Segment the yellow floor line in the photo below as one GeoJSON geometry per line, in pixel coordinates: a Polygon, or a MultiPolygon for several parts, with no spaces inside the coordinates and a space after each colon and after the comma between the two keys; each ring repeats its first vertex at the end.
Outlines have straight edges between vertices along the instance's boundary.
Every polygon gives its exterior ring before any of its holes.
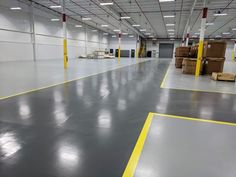
{"type": "Polygon", "coordinates": [[[157,113],[153,113],[153,115],[161,116],[165,117],[170,118],[180,119],[193,121],[204,122],[217,124],[226,125],[232,126],[236,126],[236,123],[233,123],[221,121],[210,120],[198,118],[190,117],[182,116],[172,115],[157,113]]]}
{"type": "Polygon", "coordinates": [[[139,137],[132,153],[128,163],[122,177],[133,177],[141,154],[146,138],[149,131],[150,126],[153,118],[153,113],[149,113],[139,137]]]}
{"type": "Polygon", "coordinates": [[[172,63],[173,62],[171,62],[168,67],[164,77],[160,86],[162,89],[163,87],[165,82],[167,78],[170,68],[170,67],[172,63]]]}
{"type": "Polygon", "coordinates": [[[167,70],[160,86],[160,88],[174,90],[190,91],[196,92],[200,92],[213,93],[218,93],[229,94],[236,95],[236,93],[221,91],[212,91],[206,90],[194,89],[174,88],[164,87],[166,80],[168,76],[171,65],[171,62],[167,70]]]}
{"type": "Polygon", "coordinates": [[[18,96],[25,94],[26,94],[38,91],[49,88],[54,87],[60,85],[66,84],[71,82],[83,79],[93,76],[104,73],[106,73],[106,72],[115,70],[129,66],[130,66],[142,63],[149,61],[151,60],[147,60],[145,61],[141,61],[137,63],[134,63],[130,65],[124,65],[112,68],[98,73],[96,73],[82,77],[81,77],[74,79],[63,82],[58,83],[42,87],[41,87],[34,89],[29,90],[22,92],[14,94],[8,96],[0,97],[0,100],[2,100],[18,96]]]}

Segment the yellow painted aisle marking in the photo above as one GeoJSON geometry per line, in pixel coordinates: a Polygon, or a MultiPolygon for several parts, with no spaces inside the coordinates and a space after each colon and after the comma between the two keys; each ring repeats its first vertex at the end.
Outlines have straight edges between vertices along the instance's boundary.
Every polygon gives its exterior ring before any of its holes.
{"type": "Polygon", "coordinates": [[[172,64],[172,61],[169,65],[167,70],[163,79],[160,87],[163,88],[168,75],[170,68],[172,64]]]}
{"type": "Polygon", "coordinates": [[[132,153],[128,163],[122,177],[133,177],[135,172],[136,167],[137,165],[142,151],[146,138],[149,131],[150,126],[153,118],[153,113],[149,113],[144,125],[144,126],[139,136],[138,140],[132,153]]]}
{"type": "Polygon", "coordinates": [[[151,60],[144,60],[146,61],[141,61],[137,63],[135,63],[128,65],[124,65],[112,68],[109,69],[98,73],[96,73],[89,75],[85,76],[70,80],[63,82],[58,83],[46,86],[37,88],[36,89],[32,89],[22,92],[14,94],[7,96],[0,97],[0,100],[8,99],[9,98],[19,96],[24,94],[28,94],[29,93],[38,91],[49,88],[65,84],[75,81],[82,79],[83,79],[93,76],[100,74],[105,73],[109,71],[115,70],[130,66],[142,63],[149,61],[151,60]]]}
{"type": "Polygon", "coordinates": [[[236,126],[236,123],[227,122],[221,121],[210,120],[198,118],[188,117],[182,116],[172,115],[157,113],[153,113],[153,115],[154,115],[170,118],[180,119],[194,121],[202,122],[211,123],[225,125],[236,126]]]}

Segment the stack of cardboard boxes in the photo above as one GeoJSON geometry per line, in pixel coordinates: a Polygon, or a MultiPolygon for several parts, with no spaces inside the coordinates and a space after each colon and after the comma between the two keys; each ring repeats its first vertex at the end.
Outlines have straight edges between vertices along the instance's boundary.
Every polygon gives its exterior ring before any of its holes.
{"type": "MultiPolygon", "coordinates": [[[[204,74],[211,74],[214,72],[223,72],[223,69],[225,60],[226,42],[222,41],[205,41],[204,44],[203,55],[201,67],[201,73],[204,74]]],[[[176,48],[176,62],[175,64],[176,68],[182,68],[183,73],[186,74],[195,74],[197,59],[198,49],[198,45],[190,47],[180,47],[176,48]]]]}
{"type": "Polygon", "coordinates": [[[177,47],[175,53],[175,64],[176,68],[182,68],[182,64],[183,60],[185,57],[189,57],[190,47],[177,47]]]}

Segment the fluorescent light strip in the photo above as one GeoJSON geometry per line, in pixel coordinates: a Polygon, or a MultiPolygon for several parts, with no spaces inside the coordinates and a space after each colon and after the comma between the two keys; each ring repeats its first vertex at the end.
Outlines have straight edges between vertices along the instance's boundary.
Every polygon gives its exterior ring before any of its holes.
{"type": "Polygon", "coordinates": [[[112,38],[116,38],[116,35],[112,35],[112,38]]]}
{"type": "Polygon", "coordinates": [[[214,37],[218,38],[222,38],[222,36],[221,35],[217,35],[214,37]]]}
{"type": "Polygon", "coordinates": [[[55,21],[60,21],[60,19],[54,18],[56,19],[52,19],[50,20],[54,22],[55,21]]]}
{"type": "Polygon", "coordinates": [[[149,36],[149,38],[153,38],[155,36],[149,36]]]}
{"type": "Polygon", "coordinates": [[[170,38],[174,38],[176,36],[169,36],[170,38]]]}
{"type": "Polygon", "coordinates": [[[174,35],[174,33],[169,33],[169,35],[174,35]]]}
{"type": "Polygon", "coordinates": [[[12,7],[9,9],[14,10],[21,10],[21,7],[12,7]]]}
{"type": "Polygon", "coordinates": [[[135,36],[131,35],[128,37],[132,38],[135,36]]]}
{"type": "Polygon", "coordinates": [[[91,18],[87,17],[82,17],[83,22],[84,21],[88,21],[92,19],[91,18]]]}
{"type": "Polygon", "coordinates": [[[197,38],[199,36],[193,35],[192,38],[197,38]]]}
{"type": "Polygon", "coordinates": [[[164,15],[164,18],[174,18],[176,16],[172,15],[164,15]]]}
{"type": "Polygon", "coordinates": [[[108,35],[108,33],[103,33],[103,35],[108,35]]]}
{"type": "Polygon", "coordinates": [[[134,24],[131,26],[136,27],[140,27],[140,25],[138,24],[134,24]]]}
{"type": "Polygon", "coordinates": [[[229,35],[231,33],[229,32],[224,32],[221,34],[225,35],[229,35]]]}
{"type": "Polygon", "coordinates": [[[116,29],[112,30],[115,32],[120,32],[122,30],[116,29]]]}
{"type": "Polygon", "coordinates": [[[174,0],[159,0],[159,2],[172,2],[176,0],[174,0]]]}
{"type": "Polygon", "coordinates": [[[101,6],[104,6],[113,5],[113,2],[108,2],[104,3],[100,3],[101,6]]]}
{"type": "Polygon", "coordinates": [[[175,26],[175,24],[166,24],[166,26],[175,26]]]}
{"type": "Polygon", "coordinates": [[[83,26],[81,25],[75,25],[75,27],[80,28],[83,26]]]}
{"type": "Polygon", "coordinates": [[[122,33],[122,35],[128,35],[128,33],[122,33]]]}
{"type": "Polygon", "coordinates": [[[226,13],[215,13],[214,16],[226,16],[228,14],[226,13]]]}
{"type": "Polygon", "coordinates": [[[176,30],[172,29],[169,29],[166,31],[170,32],[174,32],[176,30]]]}
{"type": "Polygon", "coordinates": [[[62,6],[60,5],[53,5],[49,7],[53,9],[59,8],[62,8],[62,6]]]}
{"type": "Polygon", "coordinates": [[[130,19],[132,17],[126,16],[122,16],[121,19],[130,19]]]}
{"type": "Polygon", "coordinates": [[[147,30],[145,29],[140,29],[141,32],[145,32],[147,30]]]}
{"type": "Polygon", "coordinates": [[[206,23],[206,26],[210,26],[214,25],[214,23],[206,23]]]}
{"type": "Polygon", "coordinates": [[[236,31],[236,28],[232,28],[233,31],[236,31]]]}
{"type": "Polygon", "coordinates": [[[100,26],[102,27],[108,27],[108,25],[104,24],[102,25],[100,26]]]}
{"type": "Polygon", "coordinates": [[[93,29],[92,32],[97,32],[99,30],[93,29]]]}

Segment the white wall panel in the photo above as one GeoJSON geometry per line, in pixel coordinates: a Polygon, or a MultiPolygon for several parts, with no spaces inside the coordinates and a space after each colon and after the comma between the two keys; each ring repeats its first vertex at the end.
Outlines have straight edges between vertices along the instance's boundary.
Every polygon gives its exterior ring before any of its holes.
{"type": "Polygon", "coordinates": [[[31,44],[24,43],[20,43],[4,42],[0,42],[0,61],[12,61],[29,60],[33,60],[33,49],[31,44]]]}
{"type": "MultiPolygon", "coordinates": [[[[31,26],[30,21],[29,7],[19,2],[22,9],[21,11],[12,11],[8,9],[12,6],[16,6],[16,1],[8,0],[0,0],[0,40],[1,52],[0,61],[28,60],[33,60],[33,49],[31,40],[30,27],[31,26]]],[[[63,49],[62,22],[51,22],[51,18],[62,18],[59,16],[53,15],[38,9],[34,9],[35,17],[36,47],[36,60],[53,59],[63,59],[63,49]]],[[[87,44],[85,48],[86,41],[85,28],[76,28],[75,23],[69,20],[67,25],[68,31],[67,30],[68,42],[68,58],[76,58],[81,55],[85,55],[86,48],[87,48],[88,54],[100,48],[103,49],[107,48],[108,40],[106,36],[99,37],[99,33],[95,33],[88,29],[87,44]]]]}

